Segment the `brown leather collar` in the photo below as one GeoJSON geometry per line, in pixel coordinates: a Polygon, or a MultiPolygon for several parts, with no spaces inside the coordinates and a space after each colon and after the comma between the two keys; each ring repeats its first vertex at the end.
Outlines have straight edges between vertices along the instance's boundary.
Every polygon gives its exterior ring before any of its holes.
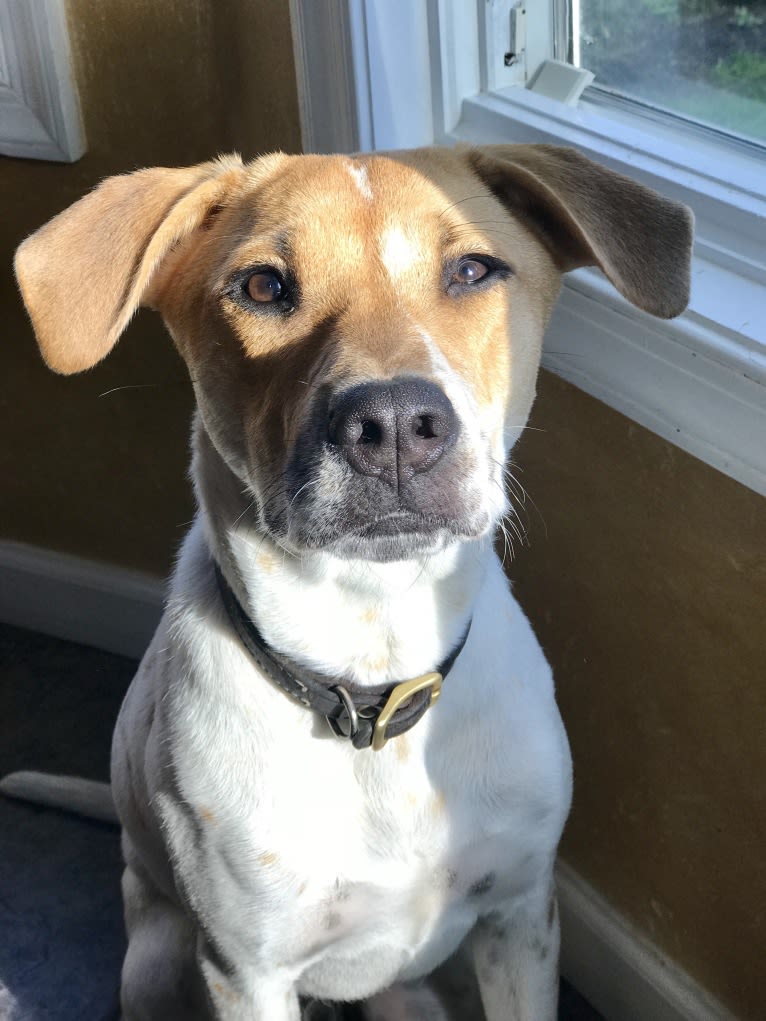
{"type": "Polygon", "coordinates": [[[252,619],[248,616],[216,563],[215,568],[219,590],[232,625],[240,640],[263,673],[288,696],[307,708],[324,716],[336,735],[350,740],[357,749],[371,747],[377,751],[391,738],[403,734],[416,724],[438,697],[443,679],[447,676],[463,648],[471,627],[470,621],[459,643],[433,673],[397,684],[362,687],[345,679],[333,678],[299,665],[269,645],[252,619]]]}

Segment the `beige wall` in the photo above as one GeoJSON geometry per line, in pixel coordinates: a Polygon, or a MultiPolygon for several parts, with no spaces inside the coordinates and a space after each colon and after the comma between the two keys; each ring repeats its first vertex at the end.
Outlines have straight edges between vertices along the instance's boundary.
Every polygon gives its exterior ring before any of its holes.
{"type": "MultiPolygon", "coordinates": [[[[532,547],[521,551],[508,570],[556,669],[559,697],[576,760],[575,806],[562,848],[565,858],[654,940],[745,1018],[762,1017],[765,878],[766,691],[764,501],[566,384],[544,375],[533,424],[545,431],[528,431],[514,458],[548,528],[529,510],[532,547]]],[[[13,539],[164,574],[193,511],[185,473],[190,394],[184,370],[155,316],[142,312],[106,363],[82,377],[58,378],[43,368],[9,274],[12,251],[20,239],[107,174],[145,165],[190,163],[236,147],[248,156],[276,147],[299,149],[297,105],[286,1],[249,0],[72,0],[70,8],[88,141],[88,155],[71,167],[5,159],[0,164],[3,342],[1,346],[0,539],[13,539]]]]}
{"type": "Polygon", "coordinates": [[[12,278],[11,261],[17,242],[106,176],[150,165],[184,165],[236,148],[247,158],[276,148],[299,152],[300,136],[288,4],[278,0],[69,0],[69,15],[88,151],[80,162],[69,165],[0,159],[0,306],[3,318],[0,371],[4,392],[0,402],[0,539],[13,539],[164,574],[193,511],[184,472],[191,399],[186,374],[156,316],[141,312],[107,362],[81,377],[54,377],[42,364],[12,278]]]}
{"type": "Polygon", "coordinates": [[[522,468],[519,477],[538,507],[527,512],[532,543],[507,567],[519,599],[531,617],[556,673],[559,702],[571,742],[575,766],[575,804],[562,846],[563,857],[645,933],[744,1019],[763,1018],[766,926],[766,501],[554,376],[544,373],[531,424],[543,431],[527,431],[513,458],[522,468]]]}

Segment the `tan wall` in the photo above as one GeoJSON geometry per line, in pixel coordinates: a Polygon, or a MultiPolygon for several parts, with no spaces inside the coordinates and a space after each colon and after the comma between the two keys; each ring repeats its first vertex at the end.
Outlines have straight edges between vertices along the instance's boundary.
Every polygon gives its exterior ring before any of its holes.
{"type": "Polygon", "coordinates": [[[572,746],[575,768],[575,804],[562,846],[563,858],[683,967],[745,1019],[763,1019],[766,928],[766,501],[554,376],[543,374],[532,425],[515,452],[519,478],[540,509],[527,511],[532,541],[508,567],[518,597],[531,617],[556,673],[558,698],[572,746]]]}
{"type": "Polygon", "coordinates": [[[4,391],[0,404],[0,536],[164,574],[193,510],[184,474],[191,399],[185,372],[156,316],[142,312],[108,360],[87,375],[67,378],[55,377],[41,362],[11,274],[12,253],[20,240],[107,175],[146,166],[190,164],[236,148],[247,158],[276,148],[299,152],[300,136],[288,6],[283,0],[70,0],[68,8],[88,151],[79,163],[68,165],[0,159],[0,305],[3,319],[0,370],[4,391]]]}
{"type": "MultiPolygon", "coordinates": [[[[763,978],[766,739],[764,501],[561,381],[544,375],[533,424],[516,453],[525,485],[545,518],[547,535],[534,509],[529,511],[532,549],[520,551],[509,572],[556,669],[559,697],[576,760],[575,806],[562,849],[567,860],[644,931],[746,1019],[762,1016],[763,978]]],[[[72,167],[4,159],[0,164],[3,341],[1,346],[0,536],[164,574],[193,510],[185,474],[190,395],[184,369],[155,317],[142,313],[105,364],[81,377],[57,378],[43,368],[9,274],[12,251],[20,239],[107,174],[143,165],[190,163],[236,147],[247,156],[276,147],[297,151],[299,133],[287,7],[281,0],[98,0],[71,0],[89,153],[72,167]]]]}

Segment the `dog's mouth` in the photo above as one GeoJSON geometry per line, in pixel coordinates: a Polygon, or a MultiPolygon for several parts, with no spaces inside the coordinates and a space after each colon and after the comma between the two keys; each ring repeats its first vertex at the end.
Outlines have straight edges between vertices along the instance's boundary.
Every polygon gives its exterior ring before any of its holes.
{"type": "Polygon", "coordinates": [[[353,530],[351,534],[370,539],[385,537],[419,534],[426,536],[432,534],[439,529],[445,527],[447,523],[437,518],[431,518],[425,515],[408,512],[394,512],[379,517],[353,530]]]}
{"type": "Polygon", "coordinates": [[[490,521],[470,522],[419,512],[398,511],[377,515],[369,520],[335,528],[320,528],[301,533],[295,544],[306,550],[322,550],[344,558],[380,561],[391,561],[431,555],[439,552],[458,539],[477,538],[487,530],[490,521]]]}

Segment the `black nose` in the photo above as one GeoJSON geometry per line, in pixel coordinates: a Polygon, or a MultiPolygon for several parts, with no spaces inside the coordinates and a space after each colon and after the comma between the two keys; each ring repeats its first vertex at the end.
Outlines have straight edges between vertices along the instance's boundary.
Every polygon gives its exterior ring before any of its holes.
{"type": "Polygon", "coordinates": [[[396,486],[431,468],[454,443],[459,429],[458,419],[449,398],[436,384],[423,379],[412,378],[360,384],[342,393],[331,406],[328,425],[328,441],[339,449],[354,470],[364,475],[377,476],[390,485],[396,486]]]}

